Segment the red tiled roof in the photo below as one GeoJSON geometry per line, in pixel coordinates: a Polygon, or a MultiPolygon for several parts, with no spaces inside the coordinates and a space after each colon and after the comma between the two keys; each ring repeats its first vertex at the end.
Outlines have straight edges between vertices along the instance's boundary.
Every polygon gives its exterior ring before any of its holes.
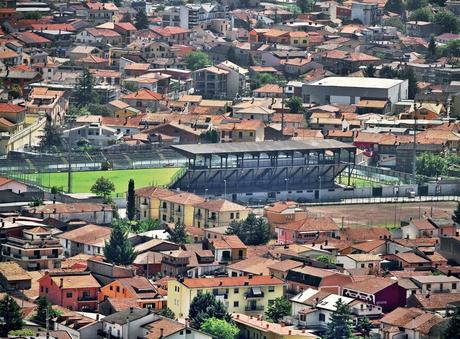
{"type": "Polygon", "coordinates": [[[148,89],[142,88],[135,92],[126,95],[121,98],[124,99],[145,100],[155,101],[159,101],[164,97],[160,94],[152,91],[148,89]]]}
{"type": "Polygon", "coordinates": [[[5,103],[0,103],[0,113],[19,113],[25,111],[25,108],[21,106],[13,104],[5,103]]]}
{"type": "Polygon", "coordinates": [[[277,225],[278,228],[287,229],[299,232],[313,232],[320,231],[324,232],[331,231],[336,231],[340,228],[338,226],[331,217],[323,216],[325,217],[317,217],[309,216],[306,218],[301,220],[295,221],[289,223],[277,225]]]}
{"type": "Polygon", "coordinates": [[[183,284],[189,288],[199,288],[222,287],[245,286],[245,282],[247,282],[248,286],[269,285],[282,285],[285,283],[283,281],[275,277],[267,276],[253,276],[252,278],[241,276],[243,277],[226,277],[210,279],[206,278],[199,278],[185,279],[183,284]]]}

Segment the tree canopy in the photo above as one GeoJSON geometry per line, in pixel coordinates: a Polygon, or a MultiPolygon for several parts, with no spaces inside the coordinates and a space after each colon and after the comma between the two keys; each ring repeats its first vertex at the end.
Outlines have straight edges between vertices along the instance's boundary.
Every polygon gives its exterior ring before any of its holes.
{"type": "Polygon", "coordinates": [[[186,228],[185,224],[178,222],[177,224],[176,222],[174,229],[170,229],[170,233],[168,237],[168,240],[178,244],[183,244],[187,243],[187,235],[186,228]]]}
{"type": "Polygon", "coordinates": [[[426,152],[417,157],[417,161],[416,168],[418,174],[430,177],[436,177],[446,173],[448,166],[448,161],[444,155],[434,154],[435,153],[426,152]]]}
{"type": "Polygon", "coordinates": [[[202,324],[209,318],[214,318],[221,319],[227,321],[231,321],[231,316],[227,312],[225,305],[220,301],[215,298],[211,293],[202,293],[194,297],[190,305],[189,312],[189,316],[190,324],[193,328],[200,329],[202,324]]]}
{"type": "Polygon", "coordinates": [[[23,327],[23,315],[20,306],[16,302],[10,295],[6,294],[3,299],[0,300],[0,337],[6,337],[10,331],[18,330],[23,327]]]}
{"type": "Polygon", "coordinates": [[[447,327],[443,333],[442,336],[443,339],[452,339],[456,338],[457,339],[459,338],[460,330],[460,308],[458,307],[457,307],[454,312],[452,316],[450,318],[448,322],[447,327]]]}
{"type": "Polygon", "coordinates": [[[104,177],[99,177],[90,189],[92,193],[96,194],[96,195],[104,198],[104,202],[107,203],[111,203],[111,195],[115,190],[115,186],[113,182],[108,179],[104,177]]]}
{"type": "Polygon", "coordinates": [[[211,62],[209,59],[207,54],[203,52],[199,51],[195,51],[186,55],[185,60],[185,62],[187,66],[187,68],[193,71],[203,68],[211,64],[211,62]]]}
{"type": "Polygon", "coordinates": [[[77,78],[77,83],[75,89],[75,95],[78,99],[77,103],[77,107],[81,107],[86,106],[90,104],[98,102],[98,96],[94,89],[94,81],[93,77],[90,72],[86,67],[78,79],[77,78]]]}
{"type": "Polygon", "coordinates": [[[44,127],[42,136],[40,138],[39,146],[42,151],[52,151],[53,149],[58,150],[63,148],[62,132],[58,126],[54,125],[50,116],[47,116],[45,125],[44,127]]]}
{"type": "Polygon", "coordinates": [[[441,30],[441,33],[458,33],[459,27],[459,22],[455,14],[449,11],[441,11],[443,12],[438,12],[434,15],[433,20],[434,23],[440,26],[441,30]]]}
{"type": "Polygon", "coordinates": [[[266,219],[259,217],[252,213],[251,212],[245,220],[237,221],[236,220],[232,221],[227,230],[227,234],[233,235],[237,235],[245,245],[259,245],[267,243],[270,239],[271,235],[270,227],[267,222],[266,219]]]}
{"type": "Polygon", "coordinates": [[[140,9],[136,14],[134,24],[136,28],[140,30],[143,29],[147,29],[149,26],[149,21],[145,10],[144,9],[140,9]]]}
{"type": "Polygon", "coordinates": [[[288,299],[287,299],[283,297],[280,297],[275,299],[273,303],[269,305],[265,313],[266,317],[273,322],[277,322],[285,316],[290,315],[291,311],[291,304],[288,299]]]}
{"type": "Polygon", "coordinates": [[[352,338],[352,323],[350,311],[348,305],[344,303],[341,299],[338,299],[335,305],[336,310],[331,314],[330,321],[327,325],[327,331],[324,337],[326,339],[335,339],[339,338],[344,339],[352,338]]]}
{"type": "Polygon", "coordinates": [[[128,184],[127,201],[126,213],[129,220],[134,220],[136,216],[135,199],[135,183],[133,179],[130,179],[128,184]]]}
{"type": "Polygon", "coordinates": [[[301,98],[297,96],[292,96],[294,97],[289,98],[286,103],[289,108],[291,113],[302,113],[303,111],[303,102],[301,98]]]}
{"type": "Polygon", "coordinates": [[[128,239],[127,233],[123,231],[121,227],[117,225],[114,225],[111,234],[109,241],[105,241],[104,254],[108,262],[119,265],[128,265],[132,264],[138,254],[135,252],[131,243],[128,239]]]}
{"type": "Polygon", "coordinates": [[[234,339],[238,336],[239,331],[238,327],[231,322],[213,317],[205,320],[201,325],[200,329],[204,332],[212,335],[213,337],[221,339],[234,339]]]}

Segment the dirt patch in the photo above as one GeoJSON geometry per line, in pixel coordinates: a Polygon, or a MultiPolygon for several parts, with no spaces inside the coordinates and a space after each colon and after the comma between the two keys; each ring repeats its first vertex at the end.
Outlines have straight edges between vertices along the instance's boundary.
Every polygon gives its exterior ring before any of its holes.
{"type": "Polygon", "coordinates": [[[324,216],[331,216],[340,226],[342,223],[342,216],[344,226],[357,228],[364,227],[393,227],[395,224],[399,226],[401,221],[406,221],[411,218],[416,219],[422,218],[426,215],[438,218],[450,218],[454,209],[457,207],[457,202],[424,202],[420,203],[407,203],[385,204],[371,204],[349,205],[319,206],[306,208],[313,214],[324,216]]]}

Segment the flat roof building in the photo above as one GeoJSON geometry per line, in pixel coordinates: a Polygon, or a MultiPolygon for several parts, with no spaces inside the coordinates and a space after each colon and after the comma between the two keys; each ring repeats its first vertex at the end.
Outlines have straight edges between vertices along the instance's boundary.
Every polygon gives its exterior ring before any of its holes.
{"type": "Polygon", "coordinates": [[[408,80],[371,78],[353,77],[329,77],[303,85],[302,90],[303,101],[307,103],[313,103],[322,105],[329,104],[358,104],[362,99],[373,100],[387,100],[392,106],[397,102],[408,98],[408,80]]]}

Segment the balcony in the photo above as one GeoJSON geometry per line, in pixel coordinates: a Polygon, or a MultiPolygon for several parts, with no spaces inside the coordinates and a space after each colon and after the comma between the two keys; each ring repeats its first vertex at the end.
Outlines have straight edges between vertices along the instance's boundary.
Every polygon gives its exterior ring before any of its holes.
{"type": "Polygon", "coordinates": [[[245,294],[245,298],[248,299],[264,298],[264,293],[259,289],[261,288],[252,288],[247,292],[245,294]]]}
{"type": "Polygon", "coordinates": [[[77,298],[78,301],[85,302],[97,302],[97,297],[95,296],[81,296],[77,298]]]}
{"type": "Polygon", "coordinates": [[[258,305],[254,306],[246,306],[245,309],[246,312],[260,312],[264,310],[264,306],[258,305]]]}

